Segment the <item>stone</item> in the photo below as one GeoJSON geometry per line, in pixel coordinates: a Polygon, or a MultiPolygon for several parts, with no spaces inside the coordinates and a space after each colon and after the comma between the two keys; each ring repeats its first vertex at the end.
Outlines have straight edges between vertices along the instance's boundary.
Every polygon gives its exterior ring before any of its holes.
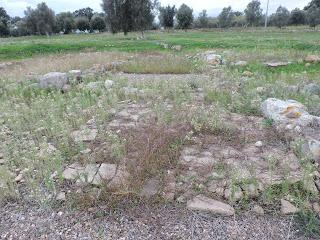
{"type": "Polygon", "coordinates": [[[88,142],[93,141],[95,140],[98,133],[98,130],[96,129],[91,129],[87,127],[82,127],[81,129],[73,132],[72,133],[71,135],[75,142],[88,142]]]}
{"type": "Polygon", "coordinates": [[[66,84],[61,88],[63,89],[61,89],[63,93],[66,93],[70,91],[71,89],[71,85],[67,84],[66,84]]]}
{"type": "Polygon", "coordinates": [[[253,206],[252,211],[258,215],[264,215],[264,210],[261,206],[257,205],[254,205],[254,208],[253,206]]]}
{"type": "Polygon", "coordinates": [[[104,84],[104,87],[107,89],[111,89],[114,84],[115,83],[111,80],[106,80],[104,84]]]}
{"type": "Polygon", "coordinates": [[[123,87],[122,90],[123,90],[125,95],[137,94],[139,91],[137,88],[129,87],[123,87]]]}
{"type": "Polygon", "coordinates": [[[101,184],[105,184],[109,187],[117,187],[125,183],[127,179],[128,175],[128,173],[118,165],[114,164],[103,163],[100,167],[98,173],[95,178],[92,184],[100,185],[101,184]]]}
{"type": "Polygon", "coordinates": [[[311,95],[319,95],[320,97],[320,86],[316,84],[312,83],[305,85],[303,89],[303,92],[311,95]]]}
{"type": "Polygon", "coordinates": [[[310,63],[315,63],[320,62],[320,56],[314,55],[309,55],[305,58],[305,62],[310,63]]]}
{"type": "Polygon", "coordinates": [[[307,111],[305,106],[298,102],[293,100],[289,100],[285,101],[273,98],[266,99],[261,105],[261,110],[264,116],[265,117],[273,120],[278,124],[292,124],[302,126],[304,127],[316,124],[316,123],[320,123],[320,118],[309,114],[307,111]]]}
{"type": "Polygon", "coordinates": [[[314,139],[310,139],[308,142],[308,145],[311,153],[315,161],[319,163],[320,165],[320,141],[318,141],[314,139]]]}
{"type": "Polygon", "coordinates": [[[271,68],[275,68],[279,67],[286,66],[290,63],[286,62],[269,62],[271,63],[266,63],[266,66],[271,68]]]}
{"type": "Polygon", "coordinates": [[[171,49],[177,51],[181,51],[182,50],[182,46],[180,45],[175,45],[171,47],[171,49]]]}
{"type": "Polygon", "coordinates": [[[57,194],[56,199],[58,201],[65,201],[66,200],[66,196],[65,192],[61,192],[57,194]]]}
{"type": "Polygon", "coordinates": [[[262,141],[258,141],[255,143],[255,147],[261,148],[262,146],[263,148],[263,142],[262,141]]]}
{"type": "Polygon", "coordinates": [[[79,152],[82,153],[80,154],[86,155],[91,153],[92,151],[92,150],[88,148],[86,149],[85,149],[79,152]]]}
{"type": "Polygon", "coordinates": [[[263,87],[257,87],[256,90],[258,93],[263,93],[267,90],[263,87]]]}
{"type": "Polygon", "coordinates": [[[23,179],[23,175],[21,172],[20,175],[19,173],[17,177],[16,175],[16,178],[13,180],[18,183],[22,181],[23,179]]]}
{"type": "Polygon", "coordinates": [[[159,179],[155,178],[152,178],[147,181],[143,187],[139,195],[142,197],[150,198],[158,194],[160,186],[160,182],[159,179]]]}
{"type": "Polygon", "coordinates": [[[56,72],[53,72],[46,74],[41,77],[40,78],[38,83],[40,88],[53,88],[61,90],[63,89],[64,85],[68,84],[68,77],[66,73],[56,72]]]}
{"type": "Polygon", "coordinates": [[[223,64],[223,60],[222,56],[217,54],[213,51],[206,51],[208,52],[203,53],[203,59],[208,63],[212,65],[221,65],[223,64]]]}
{"type": "Polygon", "coordinates": [[[298,209],[292,204],[288,201],[283,199],[281,199],[281,214],[285,215],[294,214],[298,212],[298,209]]]}
{"type": "Polygon", "coordinates": [[[94,91],[101,90],[103,86],[103,82],[97,81],[99,82],[91,82],[86,85],[85,88],[89,90],[94,91]]]}
{"type": "Polygon", "coordinates": [[[226,199],[232,201],[237,201],[241,200],[242,196],[243,198],[243,193],[241,188],[239,187],[235,187],[234,189],[230,188],[227,188],[224,193],[225,200],[226,199]]]}
{"type": "Polygon", "coordinates": [[[320,206],[318,202],[314,202],[312,205],[312,208],[315,213],[320,214],[320,206]]]}
{"type": "Polygon", "coordinates": [[[74,84],[78,84],[82,82],[82,71],[80,70],[71,70],[68,72],[69,78],[70,76],[70,81],[74,84]]]}
{"type": "Polygon", "coordinates": [[[247,65],[247,61],[239,61],[235,63],[235,66],[246,66],[247,65]]]}
{"type": "Polygon", "coordinates": [[[190,210],[204,211],[211,212],[211,213],[223,216],[231,216],[235,214],[235,211],[233,207],[229,205],[207,197],[203,195],[199,195],[190,200],[187,203],[187,208],[190,210]]]}

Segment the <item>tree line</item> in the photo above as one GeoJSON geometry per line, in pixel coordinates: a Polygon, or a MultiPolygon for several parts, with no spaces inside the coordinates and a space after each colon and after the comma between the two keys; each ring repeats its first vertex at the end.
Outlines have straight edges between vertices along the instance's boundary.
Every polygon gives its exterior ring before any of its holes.
{"type": "MultiPolygon", "coordinates": [[[[194,16],[193,9],[183,3],[178,9],[174,6],[161,6],[158,0],[102,0],[102,8],[104,12],[99,13],[95,12],[89,7],[80,9],[73,12],[62,12],[57,14],[51,9],[44,2],[37,5],[35,9],[28,7],[24,12],[24,17],[10,17],[4,8],[0,6],[0,36],[48,35],[56,33],[67,34],[73,32],[94,32],[109,31],[113,33],[122,32],[125,34],[132,31],[139,31],[143,34],[145,30],[162,28],[167,29],[211,28],[250,27],[263,26],[265,17],[259,0],[253,0],[248,4],[243,12],[233,10],[231,6],[223,8],[220,14],[216,17],[209,17],[206,10],[202,10],[197,17],[194,16]]],[[[268,17],[270,26],[276,26],[280,28],[290,25],[308,25],[314,28],[320,24],[320,0],[313,0],[303,9],[296,8],[290,12],[285,6],[279,6],[276,12],[268,17]]]]}

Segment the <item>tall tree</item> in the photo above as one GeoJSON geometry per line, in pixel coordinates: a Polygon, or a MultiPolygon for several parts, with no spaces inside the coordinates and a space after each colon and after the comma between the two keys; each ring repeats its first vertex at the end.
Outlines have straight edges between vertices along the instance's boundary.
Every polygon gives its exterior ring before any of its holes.
{"type": "Polygon", "coordinates": [[[197,18],[200,27],[202,28],[206,28],[208,27],[209,19],[207,13],[206,9],[205,11],[204,9],[203,11],[199,13],[198,20],[197,18]]]}
{"type": "Polygon", "coordinates": [[[249,25],[254,26],[258,26],[260,22],[262,17],[262,13],[261,4],[259,0],[252,0],[247,6],[246,10],[245,8],[245,13],[246,19],[249,25]]]}
{"type": "MultiPolygon", "coordinates": [[[[116,33],[121,30],[121,19],[123,12],[121,11],[122,1],[123,0],[103,0],[102,5],[102,7],[106,14],[106,18],[109,29],[112,33],[116,33]]],[[[127,13],[130,15],[131,15],[131,13],[127,13]]]]}
{"type": "Polygon", "coordinates": [[[312,0],[304,9],[305,11],[306,9],[306,11],[315,6],[316,8],[320,8],[320,0],[312,0]]]}
{"type": "Polygon", "coordinates": [[[75,22],[74,15],[70,12],[63,12],[56,15],[57,30],[60,32],[64,32],[66,34],[70,33],[75,27],[75,22]]]}
{"type": "Polygon", "coordinates": [[[174,18],[176,14],[176,10],[175,6],[172,6],[172,7],[169,5],[165,7],[160,7],[159,12],[160,12],[159,17],[160,23],[162,27],[167,28],[173,28],[174,24],[174,18]]]}
{"type": "Polygon", "coordinates": [[[189,28],[192,24],[194,19],[193,14],[193,9],[192,9],[188,6],[186,4],[182,4],[179,9],[178,8],[177,15],[178,27],[185,30],[189,28]]]}
{"type": "Polygon", "coordinates": [[[305,11],[298,9],[300,8],[295,8],[295,9],[291,11],[289,22],[290,25],[304,25],[306,22],[306,15],[305,11]]]}
{"type": "Polygon", "coordinates": [[[93,30],[98,30],[100,32],[105,30],[106,26],[106,24],[104,18],[98,15],[94,15],[91,20],[90,23],[92,31],[93,30]]]}
{"type": "Polygon", "coordinates": [[[283,7],[284,6],[279,6],[272,18],[272,21],[274,25],[280,28],[281,28],[288,25],[289,20],[290,16],[290,13],[287,8],[283,7]]]}
{"type": "Polygon", "coordinates": [[[29,33],[32,34],[36,34],[47,35],[52,34],[55,28],[56,20],[54,11],[47,6],[46,3],[42,2],[43,3],[38,4],[36,9],[31,9],[29,6],[25,12],[25,19],[27,28],[29,33]]]}
{"type": "Polygon", "coordinates": [[[73,13],[76,18],[80,18],[84,17],[88,18],[89,22],[90,21],[94,14],[93,11],[94,13],[93,9],[92,9],[89,7],[85,8],[82,8],[78,10],[77,10],[73,13]]]}
{"type": "Polygon", "coordinates": [[[230,6],[226,8],[223,8],[222,12],[219,14],[218,18],[219,26],[222,28],[226,28],[231,27],[233,21],[235,17],[235,16],[232,10],[231,6],[230,6]]]}
{"type": "Polygon", "coordinates": [[[75,22],[76,28],[80,30],[81,31],[86,31],[90,30],[90,23],[87,17],[79,17],[75,19],[75,22]]]}
{"type": "Polygon", "coordinates": [[[5,36],[9,35],[9,30],[8,23],[10,19],[10,17],[7,13],[5,9],[2,7],[0,7],[0,36],[5,36]]]}
{"type": "Polygon", "coordinates": [[[308,7],[307,14],[307,18],[309,26],[314,28],[318,25],[320,24],[320,7],[315,6],[317,5],[312,5],[309,9],[308,7]]]}

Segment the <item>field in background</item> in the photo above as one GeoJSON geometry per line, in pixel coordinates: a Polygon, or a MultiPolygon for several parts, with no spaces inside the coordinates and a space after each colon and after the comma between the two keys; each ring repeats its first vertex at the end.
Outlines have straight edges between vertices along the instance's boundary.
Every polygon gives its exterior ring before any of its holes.
{"type": "Polygon", "coordinates": [[[320,52],[320,47],[319,32],[301,28],[281,30],[271,28],[266,31],[263,29],[235,29],[223,31],[219,30],[199,31],[190,31],[186,32],[182,31],[164,32],[148,32],[145,39],[139,39],[139,33],[130,33],[127,37],[122,34],[113,35],[109,33],[84,35],[58,35],[49,37],[43,36],[36,36],[0,39],[0,61],[28,58],[34,56],[55,53],[60,53],[86,51],[112,51],[135,52],[158,51],[163,50],[158,44],[162,42],[177,45],[182,45],[185,51],[193,51],[199,49],[233,49],[239,51],[255,51],[267,52],[271,50],[290,51],[301,51],[306,53],[315,52],[320,52]]]}

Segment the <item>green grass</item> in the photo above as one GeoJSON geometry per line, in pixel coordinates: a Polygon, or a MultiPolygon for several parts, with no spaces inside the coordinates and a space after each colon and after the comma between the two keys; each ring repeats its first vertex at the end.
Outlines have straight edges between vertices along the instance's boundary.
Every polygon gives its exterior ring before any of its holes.
{"type": "Polygon", "coordinates": [[[252,51],[256,50],[263,51],[277,50],[311,52],[320,52],[319,32],[307,31],[303,31],[303,35],[300,30],[294,31],[285,31],[275,30],[271,31],[257,30],[237,30],[227,31],[214,30],[205,32],[195,31],[188,31],[190,32],[178,31],[159,34],[155,32],[147,32],[145,40],[137,40],[138,34],[132,33],[125,37],[123,34],[112,35],[108,33],[101,34],[81,35],[58,35],[50,37],[36,36],[0,39],[0,60],[10,60],[28,58],[33,56],[53,53],[85,51],[83,50],[94,51],[116,51],[133,52],[156,51],[169,51],[162,48],[158,43],[163,42],[174,45],[182,45],[184,50],[191,51],[199,49],[234,49],[246,51],[252,51]]]}

